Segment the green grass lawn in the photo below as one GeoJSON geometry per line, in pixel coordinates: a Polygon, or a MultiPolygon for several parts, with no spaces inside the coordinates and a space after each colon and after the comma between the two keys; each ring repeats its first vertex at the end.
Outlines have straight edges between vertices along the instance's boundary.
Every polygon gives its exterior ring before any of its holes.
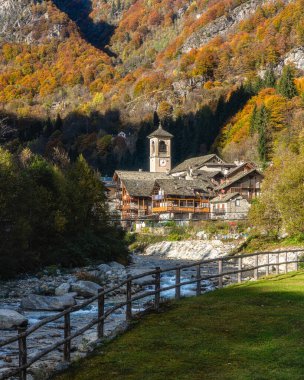
{"type": "Polygon", "coordinates": [[[115,379],[146,380],[175,380],[232,379],[243,380],[304,379],[304,272],[300,272],[234,286],[212,292],[199,297],[187,298],[171,305],[165,312],[146,316],[132,329],[107,345],[89,358],[78,362],[67,372],[56,377],[56,380],[111,380],[115,379]]]}

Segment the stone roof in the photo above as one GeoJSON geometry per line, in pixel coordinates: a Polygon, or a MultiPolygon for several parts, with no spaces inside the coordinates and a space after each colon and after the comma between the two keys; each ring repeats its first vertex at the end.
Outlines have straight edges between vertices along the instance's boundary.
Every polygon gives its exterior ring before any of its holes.
{"type": "Polygon", "coordinates": [[[137,180],[135,179],[142,180],[154,180],[158,178],[168,178],[169,175],[165,173],[157,173],[145,171],[132,171],[116,170],[113,177],[114,179],[117,177],[122,180],[128,179],[137,180]]]}
{"type": "Polygon", "coordinates": [[[113,178],[115,179],[119,178],[123,183],[129,195],[133,197],[150,197],[153,190],[154,184],[156,179],[161,178],[168,178],[168,175],[165,173],[156,173],[144,171],[121,171],[117,170],[119,171],[115,171],[113,178]]]}
{"type": "Polygon", "coordinates": [[[157,129],[149,135],[148,134],[148,138],[158,137],[159,138],[173,138],[173,135],[168,132],[162,128],[161,123],[158,128],[159,129],[157,129]]]}
{"type": "Polygon", "coordinates": [[[217,155],[215,154],[210,154],[208,155],[207,155],[196,157],[191,158],[184,161],[171,170],[171,173],[176,173],[188,170],[190,168],[194,169],[198,169],[208,162],[209,161],[214,158],[218,158],[219,159],[217,155]]]}
{"type": "Polygon", "coordinates": [[[235,198],[239,197],[242,198],[242,196],[238,193],[229,193],[227,194],[219,195],[211,200],[210,202],[213,203],[223,203],[227,202],[232,199],[235,198]]]}
{"type": "Polygon", "coordinates": [[[200,191],[205,193],[209,195],[210,193],[208,188],[208,184],[204,181],[198,179],[190,180],[185,180],[170,178],[166,179],[157,179],[156,184],[163,190],[166,195],[185,196],[194,196],[196,191],[200,191]]]}
{"type": "Polygon", "coordinates": [[[154,187],[155,181],[154,179],[150,180],[138,179],[125,179],[122,181],[128,193],[131,197],[150,197],[154,187]]]}
{"type": "Polygon", "coordinates": [[[234,175],[234,173],[241,169],[246,167],[247,165],[251,167],[251,169],[257,168],[256,167],[256,165],[254,163],[250,162],[246,162],[242,163],[242,164],[230,169],[227,175],[227,177],[230,177],[234,175]]]}
{"type": "Polygon", "coordinates": [[[242,172],[235,176],[230,179],[229,182],[223,184],[217,187],[216,188],[217,191],[225,188],[236,182],[241,179],[255,172],[263,177],[263,174],[258,170],[254,168],[246,172],[242,172]]]}
{"type": "Polygon", "coordinates": [[[212,171],[202,170],[198,170],[194,173],[197,174],[198,176],[202,176],[205,177],[209,179],[209,178],[213,178],[217,175],[222,173],[223,172],[219,169],[217,169],[212,171]]]}

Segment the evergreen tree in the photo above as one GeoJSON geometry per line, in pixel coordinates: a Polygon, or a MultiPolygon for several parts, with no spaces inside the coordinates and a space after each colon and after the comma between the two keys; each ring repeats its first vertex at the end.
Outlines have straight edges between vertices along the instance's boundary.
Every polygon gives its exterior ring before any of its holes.
{"type": "Polygon", "coordinates": [[[57,115],[54,127],[55,130],[59,130],[62,131],[63,126],[63,122],[61,117],[60,114],[57,114],[57,115]]]}
{"type": "Polygon", "coordinates": [[[155,111],[154,110],[153,119],[153,124],[155,127],[159,127],[158,126],[160,122],[160,120],[157,112],[155,111]]]}
{"type": "Polygon", "coordinates": [[[297,89],[294,82],[295,77],[294,74],[294,70],[290,65],[286,65],[283,69],[282,75],[279,81],[277,89],[279,93],[285,97],[290,99],[298,95],[297,89]]]}
{"type": "Polygon", "coordinates": [[[46,137],[50,137],[54,131],[54,127],[50,118],[51,117],[48,117],[44,128],[44,133],[46,137]]]}
{"type": "Polygon", "coordinates": [[[266,88],[274,88],[276,84],[276,78],[272,67],[266,71],[264,79],[264,84],[266,88]]]}

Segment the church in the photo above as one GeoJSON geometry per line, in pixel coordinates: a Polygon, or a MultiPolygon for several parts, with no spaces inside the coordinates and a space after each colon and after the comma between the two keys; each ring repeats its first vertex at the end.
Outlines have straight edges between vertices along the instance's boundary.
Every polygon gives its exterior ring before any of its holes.
{"type": "Polygon", "coordinates": [[[116,184],[115,207],[119,213],[123,225],[127,227],[135,221],[156,220],[176,220],[180,221],[191,220],[222,219],[244,219],[247,215],[251,200],[259,196],[260,192],[260,186],[263,176],[253,163],[249,162],[245,163],[227,163],[215,154],[211,154],[188,159],[173,168],[171,150],[172,140],[174,136],[160,126],[148,136],[150,155],[150,171],[115,171],[113,179],[116,184]]]}

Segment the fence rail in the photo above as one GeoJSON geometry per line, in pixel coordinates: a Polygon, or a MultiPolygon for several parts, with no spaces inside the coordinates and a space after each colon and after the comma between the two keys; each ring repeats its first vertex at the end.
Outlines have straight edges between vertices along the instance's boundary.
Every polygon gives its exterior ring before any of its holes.
{"type": "Polygon", "coordinates": [[[97,295],[91,298],[80,305],[76,305],[54,315],[46,318],[29,328],[19,328],[16,336],[0,342],[0,348],[16,342],[18,343],[19,361],[19,366],[0,375],[0,380],[9,379],[18,375],[21,380],[27,380],[28,368],[51,352],[62,346],[63,346],[63,360],[70,363],[71,357],[71,344],[72,340],[81,335],[96,325],[98,339],[104,337],[104,328],[105,320],[117,310],[125,307],[126,321],[132,320],[132,304],[136,301],[149,297],[154,296],[154,309],[159,310],[162,292],[175,289],[175,299],[180,299],[181,295],[181,287],[187,285],[196,284],[196,295],[200,295],[202,281],[218,279],[218,288],[222,288],[224,276],[237,275],[236,282],[240,283],[243,279],[242,273],[253,271],[253,277],[256,281],[259,276],[259,270],[265,268],[265,274],[269,275],[271,266],[275,268],[275,273],[279,275],[281,266],[284,265],[283,273],[287,273],[291,264],[294,264],[292,270],[298,270],[299,263],[304,261],[302,257],[304,249],[296,249],[286,251],[275,251],[259,252],[235,256],[228,256],[220,258],[192,262],[188,264],[175,266],[164,269],[158,267],[153,270],[134,276],[128,276],[127,279],[116,286],[106,290],[100,289],[97,295]],[[48,324],[64,317],[64,338],[43,350],[33,357],[29,358],[27,351],[27,337],[48,324]],[[85,326],[72,333],[71,328],[71,313],[81,310],[90,305],[97,300],[98,310],[97,317],[93,319],[85,326]],[[154,276],[154,290],[149,290],[139,294],[138,293],[132,294],[132,285],[134,281],[148,276],[154,276]],[[114,291],[118,290],[126,285],[126,300],[115,305],[108,310],[105,310],[105,297],[114,291]],[[175,271],[175,284],[169,286],[161,287],[161,274],[175,271]],[[185,281],[181,281],[181,271],[192,267],[196,269],[196,274],[193,279],[185,281]],[[206,265],[211,263],[216,263],[217,267],[217,273],[202,276],[201,271],[206,265]],[[254,266],[244,266],[244,259],[254,257],[254,266]],[[235,265],[237,269],[224,271],[224,263],[231,263],[235,265]],[[259,258],[263,256],[267,259],[265,263],[259,264],[259,258]],[[274,263],[270,263],[270,255],[275,255],[276,259],[274,263]],[[283,261],[279,261],[282,255],[284,255],[283,261]]]}

